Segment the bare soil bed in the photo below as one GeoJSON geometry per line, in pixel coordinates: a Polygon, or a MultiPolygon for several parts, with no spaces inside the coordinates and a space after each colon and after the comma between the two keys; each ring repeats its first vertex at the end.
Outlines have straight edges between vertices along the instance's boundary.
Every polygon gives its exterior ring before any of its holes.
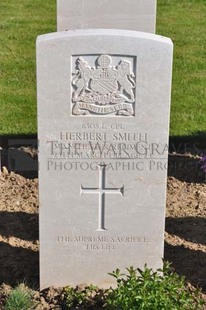
{"type": "MultiPolygon", "coordinates": [[[[13,172],[8,172],[7,168],[3,167],[0,177],[0,291],[1,298],[7,294],[11,288],[21,282],[26,282],[28,286],[36,289],[36,300],[41,301],[41,305],[39,309],[62,309],[60,305],[63,298],[61,290],[51,288],[40,293],[38,292],[39,272],[39,251],[38,228],[38,178],[33,178],[13,172]]],[[[194,287],[201,287],[204,294],[206,294],[206,191],[205,175],[199,166],[199,157],[188,154],[171,154],[169,160],[168,182],[165,237],[165,259],[173,263],[172,265],[177,273],[185,276],[187,281],[194,287]]],[[[0,310],[1,308],[1,299],[0,300],[0,310]]]]}

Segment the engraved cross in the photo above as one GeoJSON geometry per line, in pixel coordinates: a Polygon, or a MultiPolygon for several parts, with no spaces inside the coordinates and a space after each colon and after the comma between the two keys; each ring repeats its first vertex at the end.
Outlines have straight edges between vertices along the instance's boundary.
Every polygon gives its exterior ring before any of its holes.
{"type": "Polygon", "coordinates": [[[99,200],[98,223],[98,227],[97,231],[105,231],[105,194],[120,194],[124,196],[124,186],[123,186],[120,188],[106,188],[105,183],[105,173],[106,165],[102,164],[99,165],[99,184],[98,188],[86,188],[81,185],[81,195],[84,194],[98,194],[99,196],[99,200]]]}

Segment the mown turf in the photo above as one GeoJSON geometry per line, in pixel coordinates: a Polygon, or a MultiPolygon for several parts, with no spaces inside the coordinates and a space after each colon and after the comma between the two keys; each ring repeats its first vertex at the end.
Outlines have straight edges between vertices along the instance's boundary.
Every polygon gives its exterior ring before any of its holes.
{"type": "MultiPolygon", "coordinates": [[[[0,0],[0,135],[7,134],[31,134],[36,133],[37,129],[36,122],[36,97],[35,42],[37,35],[50,32],[56,31],[56,0],[49,0],[45,1],[35,0],[0,0]]],[[[197,132],[206,132],[206,0],[157,0],[157,33],[172,38],[175,47],[174,51],[173,84],[172,95],[171,126],[170,135],[173,136],[191,135],[197,132]]]]}
{"type": "Polygon", "coordinates": [[[36,94],[35,43],[37,35],[49,32],[56,31],[56,0],[43,1],[39,0],[0,0],[0,134],[30,134],[36,132],[36,94]]]}
{"type": "Polygon", "coordinates": [[[191,135],[197,132],[206,132],[206,0],[158,0],[157,27],[157,33],[167,36],[172,38],[174,45],[173,85],[172,90],[172,99],[171,118],[170,135],[173,136],[191,135]]]}

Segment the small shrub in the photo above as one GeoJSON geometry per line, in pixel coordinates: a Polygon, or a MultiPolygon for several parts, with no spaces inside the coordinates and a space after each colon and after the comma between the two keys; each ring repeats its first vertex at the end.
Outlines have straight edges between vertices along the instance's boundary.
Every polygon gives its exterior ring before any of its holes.
{"type": "Polygon", "coordinates": [[[154,272],[145,265],[144,270],[137,269],[137,270],[131,267],[127,269],[128,275],[121,274],[119,269],[109,274],[116,278],[117,284],[117,288],[109,291],[107,298],[107,309],[130,310],[170,310],[168,309],[177,310],[184,310],[203,309],[202,306],[204,302],[200,295],[200,293],[197,289],[192,292],[189,287],[185,283],[185,279],[175,273],[171,272],[170,263],[164,263],[163,269],[156,272],[154,272]]]}
{"type": "Polygon", "coordinates": [[[105,303],[104,292],[104,291],[99,289],[98,287],[93,285],[88,285],[90,286],[86,286],[83,288],[77,286],[76,288],[71,287],[67,287],[64,289],[65,297],[65,305],[67,309],[102,309],[103,304],[105,303]]]}
{"type": "Polygon", "coordinates": [[[33,309],[32,294],[30,290],[26,289],[27,288],[23,285],[19,285],[19,286],[12,290],[8,297],[7,298],[5,304],[5,310],[28,310],[33,309]]]}
{"type": "Polygon", "coordinates": [[[66,287],[64,290],[66,297],[66,305],[69,310],[71,307],[75,307],[76,305],[80,305],[84,302],[86,298],[86,294],[85,292],[80,290],[77,288],[70,287],[66,287]]]}
{"type": "Polygon", "coordinates": [[[90,286],[82,288],[78,287],[74,288],[70,287],[66,287],[64,293],[65,293],[66,309],[87,309],[124,310],[202,310],[205,303],[198,289],[191,289],[185,282],[185,278],[180,276],[172,271],[169,262],[164,262],[163,269],[159,269],[154,272],[145,265],[144,270],[131,268],[127,268],[128,274],[122,274],[119,269],[109,274],[116,278],[117,288],[112,288],[103,291],[94,286],[90,286]]]}

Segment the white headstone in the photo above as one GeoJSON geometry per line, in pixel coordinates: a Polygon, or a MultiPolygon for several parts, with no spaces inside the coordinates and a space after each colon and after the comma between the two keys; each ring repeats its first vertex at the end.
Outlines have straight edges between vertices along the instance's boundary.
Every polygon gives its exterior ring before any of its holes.
{"type": "Polygon", "coordinates": [[[80,29],[95,29],[93,28],[118,29],[132,30],[155,33],[156,21],[156,0],[57,0],[57,31],[80,29]]]}
{"type": "Polygon", "coordinates": [[[76,285],[83,283],[92,283],[101,286],[110,286],[114,280],[108,273],[117,268],[123,270],[130,266],[143,268],[145,262],[150,267],[155,269],[161,266],[163,254],[165,207],[167,168],[167,149],[169,122],[173,46],[170,39],[155,35],[131,31],[113,30],[101,30],[81,30],[50,34],[38,37],[37,44],[38,121],[39,150],[40,218],[40,267],[41,289],[50,286],[76,285]]]}

